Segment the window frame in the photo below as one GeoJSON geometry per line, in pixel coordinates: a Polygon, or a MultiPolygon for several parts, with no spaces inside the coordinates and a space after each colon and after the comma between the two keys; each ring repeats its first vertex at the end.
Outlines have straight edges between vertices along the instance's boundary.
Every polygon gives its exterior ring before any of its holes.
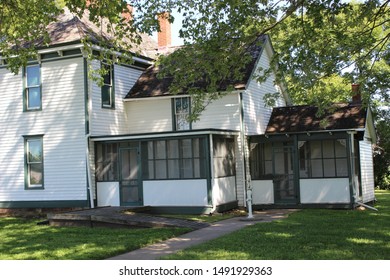
{"type": "Polygon", "coordinates": [[[32,136],[24,136],[24,159],[25,181],[25,189],[28,190],[44,189],[44,150],[43,135],[34,135],[32,136]],[[36,162],[30,162],[29,155],[29,143],[34,141],[38,141],[40,142],[40,146],[41,160],[36,162]],[[38,164],[42,165],[41,168],[41,183],[39,184],[31,184],[31,167],[32,165],[36,165],[38,164]]]}
{"type": "Polygon", "coordinates": [[[34,111],[38,111],[42,110],[42,84],[41,65],[39,64],[32,64],[25,66],[23,69],[23,81],[24,79],[23,86],[23,110],[26,112],[34,111]],[[37,67],[39,74],[38,72],[39,81],[38,85],[29,86],[28,79],[29,79],[28,74],[28,68],[32,68],[33,67],[37,67]],[[39,90],[39,106],[30,107],[29,104],[29,90],[33,88],[38,88],[39,90]]]}
{"type": "Polygon", "coordinates": [[[191,113],[191,99],[188,95],[187,97],[177,97],[173,98],[172,103],[173,126],[173,127],[175,131],[180,131],[191,130],[192,128],[192,122],[187,120],[188,117],[191,113]],[[188,107],[187,110],[189,112],[182,113],[177,111],[177,103],[180,99],[181,105],[182,108],[183,100],[187,100],[188,107]],[[185,122],[185,126],[186,127],[182,128],[178,124],[178,119],[183,120],[183,115],[184,117],[185,122]],[[178,117],[181,116],[181,118],[178,117]]]}
{"type": "Polygon", "coordinates": [[[199,179],[207,179],[207,174],[206,163],[207,159],[206,152],[207,139],[204,137],[195,137],[193,138],[182,138],[162,139],[146,141],[142,143],[143,156],[142,160],[143,172],[142,176],[144,180],[176,180],[199,179]],[[177,141],[178,147],[176,151],[178,153],[173,153],[170,150],[170,141],[177,141]],[[185,148],[185,141],[190,141],[190,146],[187,145],[187,152],[190,151],[190,156],[186,154],[185,148]],[[185,167],[185,162],[191,162],[191,169],[185,167]],[[159,147],[163,150],[159,150],[157,146],[160,142],[161,145],[163,141],[165,143],[159,147]],[[191,170],[191,177],[187,172],[191,170]],[[172,170],[172,168],[177,168],[177,170],[172,170]],[[163,169],[164,174],[160,173],[163,169]]]}
{"type": "Polygon", "coordinates": [[[115,97],[114,76],[114,64],[110,64],[103,62],[101,62],[101,68],[105,68],[105,67],[109,68],[108,73],[102,75],[101,97],[101,107],[105,109],[115,109],[115,97]],[[110,89],[109,90],[109,100],[110,100],[109,104],[104,104],[105,97],[104,99],[103,95],[105,94],[104,89],[106,88],[110,89]],[[105,83],[108,76],[109,83],[105,83]]]}
{"type": "Polygon", "coordinates": [[[299,159],[299,171],[307,171],[307,175],[300,174],[300,179],[310,179],[343,178],[349,178],[349,172],[347,166],[346,172],[342,173],[340,169],[338,167],[343,165],[342,162],[348,166],[348,156],[347,145],[341,142],[346,140],[342,138],[336,139],[328,139],[308,140],[304,141],[305,143],[298,149],[305,147],[304,152],[298,151],[299,159]],[[321,164],[321,170],[315,170],[317,173],[321,171],[321,176],[317,175],[313,175],[313,170],[314,162],[317,162],[321,164]],[[336,146],[338,141],[341,145],[345,147],[345,152],[341,157],[337,151],[336,146]],[[319,154],[315,156],[312,153],[312,147],[314,141],[320,147],[319,154]],[[332,142],[331,149],[332,154],[326,153],[326,149],[330,148],[326,146],[325,142],[332,142]],[[331,175],[327,169],[329,168],[327,162],[332,162],[333,171],[331,175]],[[301,166],[303,162],[305,162],[305,166],[301,166]],[[302,155],[305,158],[301,158],[302,155]]]}

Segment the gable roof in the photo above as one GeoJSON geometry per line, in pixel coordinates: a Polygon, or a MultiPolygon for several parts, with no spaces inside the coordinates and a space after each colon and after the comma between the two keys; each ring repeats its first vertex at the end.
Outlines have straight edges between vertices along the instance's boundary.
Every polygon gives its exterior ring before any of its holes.
{"type": "MultiPolygon", "coordinates": [[[[75,43],[87,38],[93,43],[99,43],[100,38],[107,39],[112,38],[112,35],[107,32],[103,29],[96,26],[93,22],[89,20],[89,12],[87,9],[80,18],[65,8],[62,14],[58,15],[56,21],[51,23],[46,27],[50,40],[49,47],[65,44],[75,43]]],[[[135,46],[128,51],[137,52],[145,56],[149,56],[157,50],[157,43],[149,36],[145,34],[140,34],[142,38],[142,42],[139,46],[135,46]]],[[[39,48],[47,47],[42,40],[34,43],[39,48]]]]}
{"type": "MultiPolygon", "coordinates": [[[[146,69],[126,96],[125,99],[142,98],[153,97],[170,96],[169,89],[170,86],[173,81],[172,77],[157,78],[158,74],[161,70],[161,66],[154,65],[146,69]]],[[[246,52],[250,55],[251,59],[243,68],[243,78],[239,80],[233,80],[227,79],[220,82],[220,86],[218,90],[225,91],[229,86],[233,86],[235,90],[245,89],[256,65],[263,51],[265,43],[268,39],[268,35],[261,35],[250,45],[246,47],[246,52]]],[[[196,87],[206,89],[208,84],[204,81],[199,81],[196,85],[196,87]]]]}
{"type": "Polygon", "coordinates": [[[265,134],[280,133],[291,133],[306,132],[319,131],[340,130],[361,129],[365,128],[367,112],[366,108],[361,105],[363,104],[335,104],[332,107],[325,111],[321,116],[316,116],[320,109],[315,106],[298,106],[278,107],[273,109],[265,134]]]}

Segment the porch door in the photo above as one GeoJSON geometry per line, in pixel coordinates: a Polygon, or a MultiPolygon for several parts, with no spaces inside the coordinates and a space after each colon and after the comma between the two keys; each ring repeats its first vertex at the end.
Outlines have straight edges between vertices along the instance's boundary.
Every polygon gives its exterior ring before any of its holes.
{"type": "Polygon", "coordinates": [[[273,146],[273,150],[274,164],[273,168],[274,172],[273,182],[274,190],[274,196],[275,204],[297,204],[297,193],[294,181],[293,150],[292,143],[288,142],[276,142],[273,146]]]}
{"type": "Polygon", "coordinates": [[[124,148],[120,150],[120,202],[121,206],[142,205],[142,195],[140,175],[140,170],[139,153],[137,148],[124,148]]]}

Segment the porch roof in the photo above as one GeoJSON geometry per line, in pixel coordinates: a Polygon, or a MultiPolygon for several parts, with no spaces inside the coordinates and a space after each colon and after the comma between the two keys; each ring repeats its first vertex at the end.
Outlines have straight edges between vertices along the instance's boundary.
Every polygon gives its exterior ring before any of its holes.
{"type": "Polygon", "coordinates": [[[273,109],[265,134],[280,133],[293,133],[318,131],[341,130],[364,129],[366,123],[367,109],[360,104],[334,104],[332,107],[326,110],[321,114],[318,107],[308,105],[298,106],[278,107],[273,109]]]}

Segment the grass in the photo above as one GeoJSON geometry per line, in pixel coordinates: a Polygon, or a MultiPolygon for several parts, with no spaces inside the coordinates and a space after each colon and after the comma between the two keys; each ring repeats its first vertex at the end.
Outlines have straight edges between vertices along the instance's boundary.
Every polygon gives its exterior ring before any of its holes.
{"type": "Polygon", "coordinates": [[[35,224],[39,221],[34,219],[12,218],[0,218],[0,260],[12,259],[15,260],[21,259],[28,260],[62,260],[71,259],[75,260],[90,259],[103,259],[158,242],[187,232],[189,230],[176,228],[140,229],[123,229],[101,228],[75,227],[62,227],[40,226],[35,224]]]}
{"type": "Polygon", "coordinates": [[[369,210],[338,210],[308,209],[291,214],[289,218],[268,223],[259,223],[228,235],[188,249],[167,257],[165,259],[197,259],[244,259],[264,259],[277,260],[284,259],[288,260],[299,259],[316,260],[320,259],[333,260],[343,259],[347,260],[354,259],[369,260],[390,259],[390,191],[376,191],[378,201],[375,206],[380,211],[376,212],[369,210]]]}
{"type": "MultiPolygon", "coordinates": [[[[259,223],[228,235],[188,249],[167,257],[167,259],[278,259],[360,259],[365,260],[390,259],[390,191],[376,191],[378,202],[375,206],[379,211],[306,209],[292,214],[286,219],[275,221],[271,223],[259,223]]],[[[35,260],[46,259],[73,259],[77,260],[86,259],[103,259],[148,245],[186,232],[189,230],[174,228],[142,229],[126,229],[71,227],[61,227],[39,226],[35,224],[40,220],[17,218],[0,218],[0,259],[31,259],[35,260]]],[[[214,216],[174,216],[175,218],[200,219],[207,222],[211,222],[215,219],[222,219],[238,214],[232,213],[228,215],[214,216]]]]}

